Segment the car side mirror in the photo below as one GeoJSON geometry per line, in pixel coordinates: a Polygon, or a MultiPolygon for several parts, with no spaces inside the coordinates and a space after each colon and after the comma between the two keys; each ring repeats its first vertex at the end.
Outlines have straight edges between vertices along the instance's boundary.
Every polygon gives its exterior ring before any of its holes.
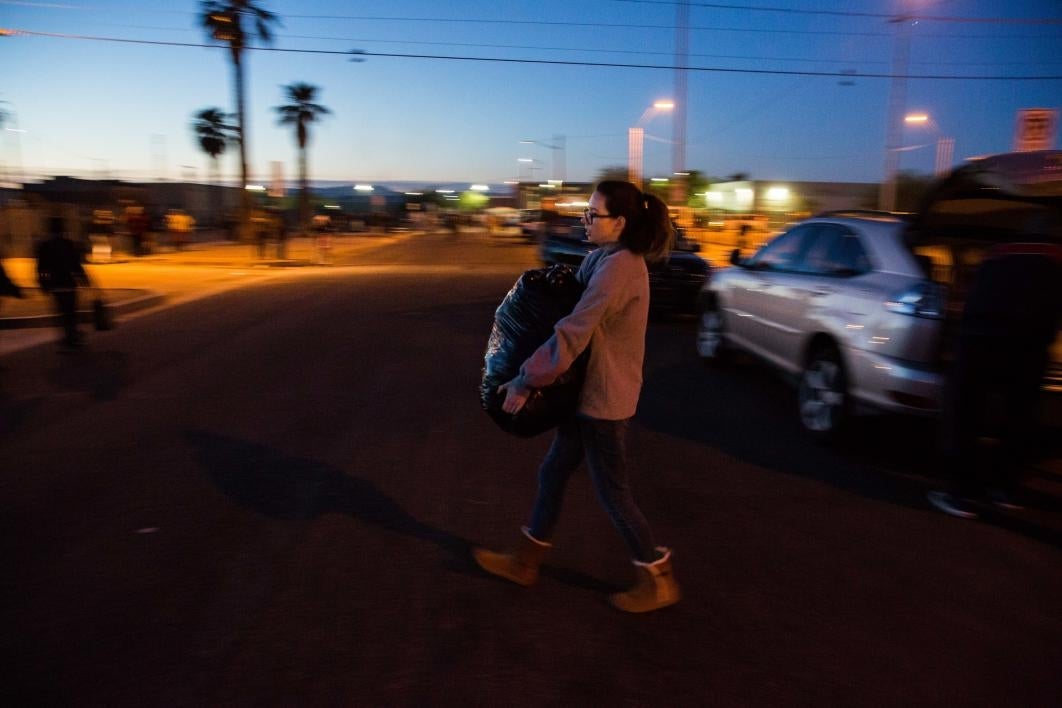
{"type": "Polygon", "coordinates": [[[740,249],[735,248],[731,251],[729,261],[731,265],[738,266],[743,266],[743,259],[741,258],[741,254],[740,249]]]}

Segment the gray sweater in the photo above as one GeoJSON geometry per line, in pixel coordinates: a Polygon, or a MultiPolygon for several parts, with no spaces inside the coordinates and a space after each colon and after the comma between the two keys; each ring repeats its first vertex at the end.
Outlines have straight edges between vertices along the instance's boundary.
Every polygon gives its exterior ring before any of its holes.
{"type": "Polygon", "coordinates": [[[621,420],[634,416],[641,389],[649,299],[648,271],[643,257],[615,244],[610,244],[591,252],[580,267],[577,278],[587,287],[572,313],[558,322],[550,339],[535,351],[521,367],[518,383],[534,388],[547,386],[568,369],[579,355],[590,345],[588,366],[578,411],[585,416],[608,420],[621,420]]]}

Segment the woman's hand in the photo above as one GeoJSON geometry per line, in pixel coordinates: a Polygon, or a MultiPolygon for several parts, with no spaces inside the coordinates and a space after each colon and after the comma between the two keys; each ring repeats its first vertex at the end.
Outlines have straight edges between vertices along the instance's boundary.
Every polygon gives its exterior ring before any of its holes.
{"type": "Polygon", "coordinates": [[[503,411],[510,414],[516,414],[524,407],[531,393],[530,389],[516,383],[516,378],[509,382],[501,385],[498,389],[499,393],[505,392],[506,396],[502,406],[503,411]]]}

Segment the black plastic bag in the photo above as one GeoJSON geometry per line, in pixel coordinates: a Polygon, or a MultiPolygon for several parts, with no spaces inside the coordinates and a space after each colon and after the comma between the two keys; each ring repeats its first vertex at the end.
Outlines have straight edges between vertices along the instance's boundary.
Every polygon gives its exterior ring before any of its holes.
{"type": "Polygon", "coordinates": [[[480,390],[481,403],[484,409],[504,431],[523,437],[530,437],[555,427],[576,411],[585,374],[586,352],[550,386],[534,390],[524,407],[514,416],[501,410],[506,395],[497,391],[498,387],[515,377],[524,361],[552,336],[555,323],[570,314],[585,288],[576,278],[576,268],[564,265],[555,265],[548,268],[529,270],[520,277],[496,310],[495,320],[487,346],[480,390]]]}

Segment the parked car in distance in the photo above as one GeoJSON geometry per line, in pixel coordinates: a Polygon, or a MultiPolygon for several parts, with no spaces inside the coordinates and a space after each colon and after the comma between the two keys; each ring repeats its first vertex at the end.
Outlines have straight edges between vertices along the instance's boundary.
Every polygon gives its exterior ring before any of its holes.
{"type": "MultiPolygon", "coordinates": [[[[858,211],[825,213],[793,225],[745,260],[733,254],[732,267],[715,270],[701,292],[696,350],[705,363],[718,364],[735,348],[756,355],[797,382],[799,420],[803,427],[818,438],[834,438],[849,414],[868,408],[908,414],[933,415],[939,412],[954,330],[964,306],[963,273],[969,276],[992,249],[1034,240],[1062,244],[1062,152],[1016,162],[1002,155],[956,170],[909,221],[887,213],[858,211]],[[1032,235],[1027,225],[1032,217],[1054,226],[1032,235]]],[[[1060,338],[1056,343],[1053,366],[1044,385],[1057,389],[1060,338]]]]}
{"type": "MultiPolygon", "coordinates": [[[[708,277],[709,263],[696,254],[701,250],[699,244],[686,238],[684,230],[676,228],[675,245],[666,259],[649,265],[650,297],[650,307],[655,312],[668,312],[696,314],[699,291],[708,277]]],[[[540,247],[540,259],[547,265],[559,263],[580,266],[585,256],[597,246],[586,239],[585,227],[580,217],[560,217],[546,223],[545,235],[540,247]]]]}

